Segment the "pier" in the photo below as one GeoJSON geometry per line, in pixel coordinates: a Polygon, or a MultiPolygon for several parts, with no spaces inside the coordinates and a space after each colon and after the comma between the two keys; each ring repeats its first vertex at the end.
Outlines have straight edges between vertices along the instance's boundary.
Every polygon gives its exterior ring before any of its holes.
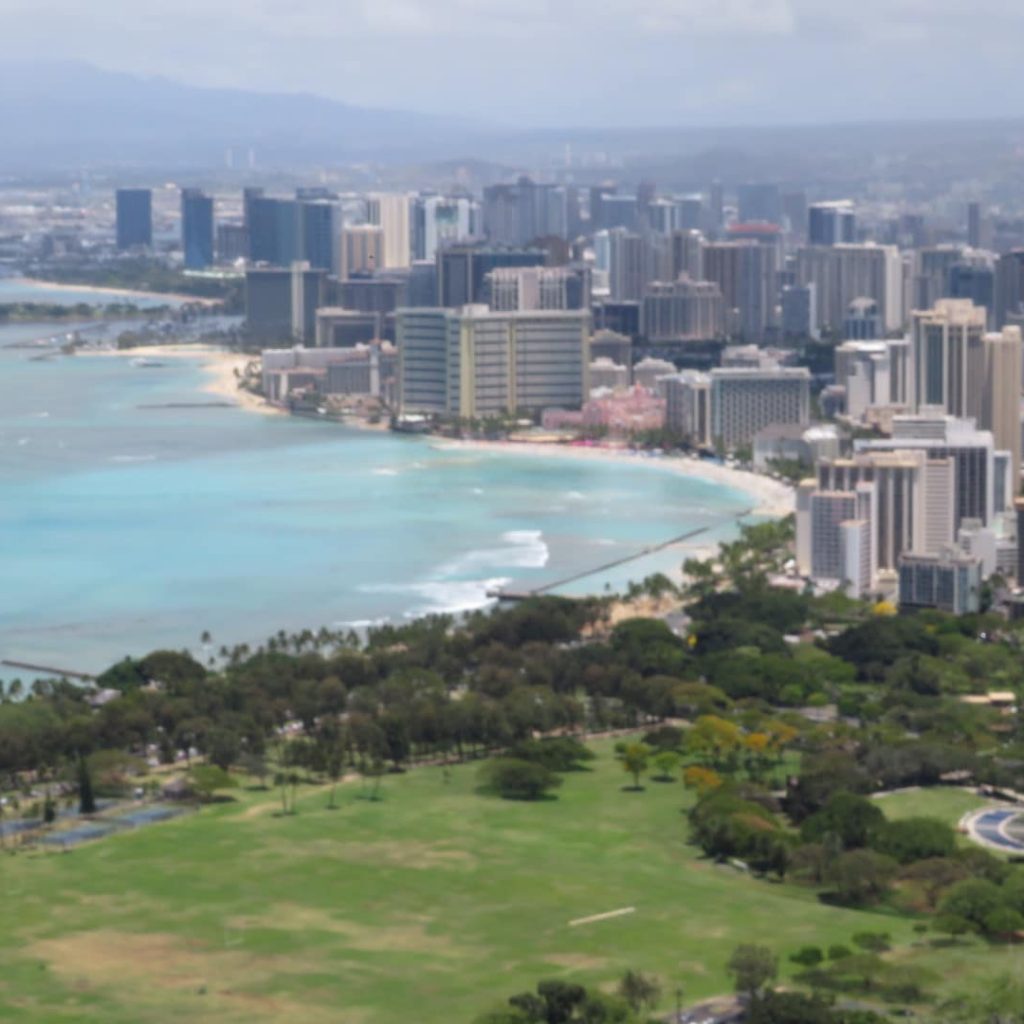
{"type": "MultiPolygon", "coordinates": [[[[486,592],[489,598],[511,603],[521,602],[530,598],[540,596],[587,577],[611,570],[694,538],[709,531],[712,526],[704,526],[676,536],[658,544],[647,547],[640,551],[534,588],[519,590],[500,588],[486,592]]],[[[753,512],[752,508],[736,515],[738,521],[753,512]]]]}
{"type": "Polygon", "coordinates": [[[8,659],[0,659],[0,665],[15,668],[42,673],[46,675],[74,679],[91,682],[95,680],[95,676],[87,673],[31,663],[8,659]]]}

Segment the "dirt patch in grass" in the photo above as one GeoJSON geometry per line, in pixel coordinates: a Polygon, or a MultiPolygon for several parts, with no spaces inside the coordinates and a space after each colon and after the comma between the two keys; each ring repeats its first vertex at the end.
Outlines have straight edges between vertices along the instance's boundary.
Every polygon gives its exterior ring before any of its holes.
{"type": "Polygon", "coordinates": [[[427,870],[443,868],[463,869],[477,865],[477,858],[468,851],[443,845],[403,840],[392,842],[359,842],[342,844],[339,853],[344,859],[361,863],[427,870]]]}
{"type": "Polygon", "coordinates": [[[287,958],[257,956],[240,952],[215,950],[188,943],[178,937],[157,933],[131,933],[106,929],[71,934],[35,942],[26,949],[28,955],[44,960],[54,975],[78,993],[98,989],[135,1007],[144,1001],[164,1006],[169,999],[188,1003],[190,1020],[284,1022],[299,1020],[313,1024],[336,1022],[363,1024],[365,1011],[322,1007],[246,990],[247,985],[265,982],[269,974],[280,969],[308,970],[309,963],[289,963],[287,958]]]}
{"type": "Polygon", "coordinates": [[[566,953],[549,955],[544,958],[547,963],[570,970],[597,970],[604,969],[609,963],[608,958],[577,953],[566,953]]]}
{"type": "Polygon", "coordinates": [[[357,923],[320,908],[287,903],[271,905],[266,914],[233,918],[227,924],[238,931],[243,942],[246,928],[271,929],[302,932],[319,932],[340,936],[348,948],[356,951],[373,953],[401,952],[423,954],[445,958],[462,958],[471,955],[472,951],[454,942],[448,936],[431,934],[426,930],[431,918],[410,915],[386,924],[357,923]]]}

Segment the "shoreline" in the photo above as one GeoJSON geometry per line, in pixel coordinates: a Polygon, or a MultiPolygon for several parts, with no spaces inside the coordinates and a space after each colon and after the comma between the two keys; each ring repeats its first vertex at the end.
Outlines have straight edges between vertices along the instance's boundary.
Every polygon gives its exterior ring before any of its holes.
{"type": "MultiPolygon", "coordinates": [[[[154,300],[167,300],[167,303],[217,305],[221,300],[211,298],[168,292],[157,292],[109,286],[71,283],[18,276],[4,279],[25,287],[42,289],[55,288],[75,293],[103,293],[122,298],[142,298],[154,300]]],[[[61,303],[48,303],[56,306],[61,303]]]]}
{"type": "Polygon", "coordinates": [[[200,389],[201,393],[225,399],[243,411],[273,416],[289,415],[287,411],[268,403],[262,398],[238,386],[238,375],[244,372],[245,367],[259,357],[230,351],[212,345],[159,344],[138,346],[122,349],[77,349],[76,356],[99,357],[190,359],[196,360],[207,379],[200,389]]]}
{"type": "Polygon", "coordinates": [[[439,449],[490,452],[537,457],[567,458],[597,460],[604,462],[647,466],[729,487],[747,495],[756,503],[748,514],[781,518],[795,511],[795,489],[789,485],[750,471],[737,469],[703,460],[666,456],[645,456],[626,449],[595,446],[578,446],[556,443],[462,440],[429,438],[431,445],[439,449]]]}

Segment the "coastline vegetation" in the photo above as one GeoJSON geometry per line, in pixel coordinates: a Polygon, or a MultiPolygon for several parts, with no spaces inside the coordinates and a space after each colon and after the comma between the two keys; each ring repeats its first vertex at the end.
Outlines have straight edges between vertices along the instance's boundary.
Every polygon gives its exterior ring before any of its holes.
{"type": "MultiPolygon", "coordinates": [[[[281,914],[310,913],[303,877],[316,878],[321,923],[312,932],[347,964],[343,981],[361,993],[368,1018],[382,1021],[414,1004],[383,988],[398,966],[373,960],[372,980],[353,965],[373,927],[417,929],[416,951],[403,965],[420,977],[415,993],[446,992],[436,1019],[470,1019],[494,1003],[493,966],[513,962],[509,990],[532,991],[539,978],[603,989],[630,970],[668,993],[678,984],[695,997],[728,989],[727,970],[764,1021],[785,1020],[769,976],[752,988],[749,967],[770,958],[824,1022],[838,1022],[832,1000],[853,998],[872,1007],[915,1006],[951,1022],[980,978],[996,979],[1024,927],[1024,868],[963,840],[954,829],[969,787],[1007,792],[1024,790],[1024,725],[1019,711],[961,700],[996,688],[1022,694],[1019,628],[995,616],[892,615],[880,606],[774,588],[768,578],[790,554],[791,522],[750,525],[712,561],[688,563],[682,591],[655,576],[633,593],[671,600],[685,618],[679,633],[661,619],[615,615],[609,599],[533,598],[507,610],[345,632],[280,633],[258,647],[219,647],[205,634],[196,653],[164,651],[116,663],[96,680],[98,695],[57,679],[6,687],[0,709],[0,782],[8,807],[60,797],[129,799],[141,786],[171,784],[204,806],[199,815],[75,851],[74,884],[97,896],[131,860],[172,873],[171,850],[190,849],[187,892],[209,885],[210,851],[251,879],[242,890],[223,879],[189,912],[207,950],[224,921],[256,921],[269,870],[283,887],[281,914]],[[468,948],[457,985],[444,975],[437,937],[468,948]],[[563,931],[568,920],[625,908],[603,931],[563,931]],[[908,787],[936,796],[908,809],[886,793],[908,787]],[[353,899],[374,907],[373,922],[354,908],[353,899]],[[741,943],[769,950],[736,957],[741,943]]],[[[49,859],[18,858],[5,866],[29,889],[41,885],[64,902],[71,879],[49,859]]],[[[634,976],[595,1018],[627,1022],[652,1013],[634,976]]],[[[176,898],[134,873],[127,890],[160,907],[142,930],[170,930],[176,898]]],[[[82,920],[74,912],[49,925],[36,955],[55,969],[82,920]]],[[[116,1020],[129,1018],[140,988],[101,978],[94,993],[116,1020]]],[[[239,942],[269,952],[294,939],[262,918],[239,942]]],[[[538,989],[488,1020],[524,1024],[540,1014],[538,989]]],[[[124,932],[126,914],[108,905],[103,926],[124,932]]],[[[575,993],[564,1020],[578,1020],[588,999],[575,993]]],[[[31,833],[6,845],[31,850],[31,833]]],[[[296,993],[280,976],[272,991],[296,993]]],[[[16,912],[37,919],[22,899],[16,912]]]]}

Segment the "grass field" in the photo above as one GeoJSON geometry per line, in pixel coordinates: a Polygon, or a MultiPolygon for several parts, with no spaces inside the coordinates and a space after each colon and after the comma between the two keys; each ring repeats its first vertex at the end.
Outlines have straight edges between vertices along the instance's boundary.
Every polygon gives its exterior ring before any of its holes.
{"type": "MultiPolygon", "coordinates": [[[[361,800],[359,784],[342,787],[340,810],[328,811],[325,789],[300,794],[298,816],[281,819],[274,793],[237,791],[238,801],[60,854],[0,856],[0,1020],[9,1021],[146,1024],[186,1021],[372,1024],[458,1024],[543,977],[571,976],[587,983],[612,984],[628,966],[657,973],[668,993],[681,983],[688,1001],[730,989],[722,966],[738,941],[766,942],[784,956],[805,943],[848,942],[857,931],[886,930],[906,949],[895,954],[918,962],[910,920],[825,907],[810,892],[757,880],[703,861],[686,844],[682,808],[693,799],[679,783],[648,783],[643,793],[622,792],[625,777],[606,743],[591,771],[569,775],[555,800],[533,805],[507,802],[476,793],[474,767],[424,768],[386,779],[381,802],[361,800]],[[634,913],[574,927],[568,921],[631,906],[634,913]]],[[[940,972],[1000,969],[1003,955],[964,944],[953,951],[927,951],[940,972]]]]}
{"type": "Polygon", "coordinates": [[[882,809],[888,819],[895,820],[911,817],[931,817],[940,819],[955,827],[963,815],[970,811],[979,809],[993,802],[967,790],[955,787],[937,787],[926,789],[917,789],[894,793],[877,799],[878,806],[882,809]]]}

